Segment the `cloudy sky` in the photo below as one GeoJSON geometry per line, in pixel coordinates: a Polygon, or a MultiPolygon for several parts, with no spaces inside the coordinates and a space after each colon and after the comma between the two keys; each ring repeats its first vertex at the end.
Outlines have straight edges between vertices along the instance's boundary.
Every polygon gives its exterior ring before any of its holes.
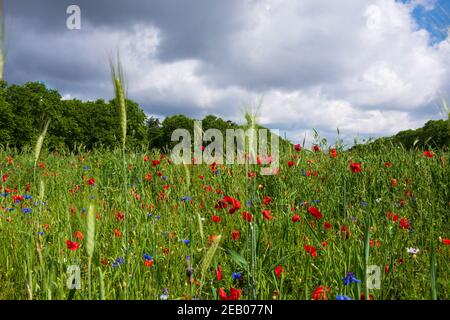
{"type": "Polygon", "coordinates": [[[119,51],[124,66],[129,97],[139,103],[148,115],[162,117],[180,113],[197,119],[211,113],[241,123],[244,108],[260,104],[260,122],[270,128],[279,129],[294,141],[301,141],[306,133],[309,138],[314,127],[321,135],[334,139],[337,127],[348,142],[355,137],[374,137],[393,134],[403,129],[421,127],[427,120],[440,118],[439,97],[450,97],[450,40],[446,31],[450,21],[450,0],[414,0],[406,1],[384,0],[217,0],[165,1],[137,0],[124,1],[90,0],[4,0],[7,33],[6,46],[8,51],[5,77],[8,82],[20,84],[29,81],[41,81],[60,91],[65,98],[93,99],[102,98],[109,100],[113,94],[109,71],[109,58],[119,51]],[[66,8],[75,3],[81,8],[81,30],[69,30],[66,26],[66,8]]]}

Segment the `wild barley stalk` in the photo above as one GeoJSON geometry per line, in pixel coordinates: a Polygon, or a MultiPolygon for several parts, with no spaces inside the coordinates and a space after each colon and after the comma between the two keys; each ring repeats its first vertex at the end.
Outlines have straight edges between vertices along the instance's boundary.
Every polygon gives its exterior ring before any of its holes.
{"type": "Polygon", "coordinates": [[[40,155],[45,137],[50,123],[50,118],[46,123],[40,135],[37,140],[34,151],[34,158],[33,177],[33,182],[35,182],[35,176],[37,163],[40,156],[40,155]]]}
{"type": "Polygon", "coordinates": [[[87,220],[86,243],[86,251],[88,258],[88,287],[89,297],[90,301],[92,299],[91,288],[91,265],[94,248],[95,240],[95,217],[94,206],[90,204],[88,211],[87,216],[87,220]]]}
{"type": "MultiPolygon", "coordinates": [[[[256,249],[257,245],[256,241],[255,230],[256,225],[252,222],[250,224],[250,228],[251,246],[250,250],[251,258],[251,279],[252,295],[253,299],[256,299],[256,276],[257,254],[256,249]]],[[[249,111],[245,112],[245,117],[247,124],[246,129],[249,129],[253,131],[256,130],[256,114],[249,111]]],[[[252,161],[256,159],[256,151],[254,147],[254,138],[258,139],[251,134],[249,136],[248,146],[247,150],[248,150],[249,157],[252,161]]],[[[249,161],[246,161],[246,170],[245,174],[248,175],[249,169],[249,161]]],[[[253,189],[251,194],[255,194],[256,190],[256,179],[253,184],[253,189]]],[[[249,194],[248,190],[247,179],[245,179],[246,183],[246,189],[247,195],[249,194]]],[[[255,169],[255,166],[252,168],[255,169]]]]}
{"type": "Polygon", "coordinates": [[[441,107],[444,113],[445,114],[447,115],[448,129],[448,133],[450,136],[450,109],[448,105],[447,100],[441,97],[442,105],[441,107]]]}
{"type": "Polygon", "coordinates": [[[367,219],[366,217],[365,230],[364,253],[364,274],[365,284],[364,289],[365,299],[369,301],[369,285],[368,281],[369,273],[368,275],[369,257],[370,246],[371,230],[371,222],[369,216],[367,219]]]}
{"type": "Polygon", "coordinates": [[[212,261],[221,239],[221,235],[219,235],[214,241],[204,257],[202,264],[201,273],[201,278],[200,285],[198,291],[200,294],[203,286],[206,273],[212,261]]]}
{"type": "Polygon", "coordinates": [[[100,267],[98,269],[99,279],[100,293],[99,298],[100,300],[104,300],[105,298],[105,293],[104,284],[103,273],[100,267]]]}
{"type": "Polygon", "coordinates": [[[119,113],[121,133],[122,155],[123,179],[123,188],[125,200],[124,219],[124,224],[125,230],[124,235],[125,247],[125,271],[126,275],[125,292],[126,299],[128,299],[128,284],[129,280],[128,269],[128,205],[127,179],[126,156],[126,145],[127,123],[126,101],[124,88],[123,85],[123,73],[119,55],[118,54],[116,66],[111,60],[110,66],[115,95],[117,104],[119,109],[119,113]]]}

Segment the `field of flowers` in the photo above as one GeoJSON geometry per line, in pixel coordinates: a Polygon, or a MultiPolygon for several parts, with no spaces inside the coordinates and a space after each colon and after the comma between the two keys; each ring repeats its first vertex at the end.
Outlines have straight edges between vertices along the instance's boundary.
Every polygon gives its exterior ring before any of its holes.
{"type": "Polygon", "coordinates": [[[450,299],[450,289],[450,214],[450,175],[448,151],[409,151],[396,147],[367,151],[346,151],[320,146],[307,150],[298,145],[281,149],[279,174],[261,177],[258,165],[174,165],[168,156],[154,152],[126,153],[124,163],[122,151],[95,151],[78,154],[42,153],[35,167],[30,152],[0,151],[1,190],[0,203],[0,299],[276,299],[329,300],[342,299],[450,299]],[[378,282],[367,271],[370,265],[379,267],[379,288],[373,285],[378,282]],[[78,266],[80,279],[76,278],[78,266]]]}

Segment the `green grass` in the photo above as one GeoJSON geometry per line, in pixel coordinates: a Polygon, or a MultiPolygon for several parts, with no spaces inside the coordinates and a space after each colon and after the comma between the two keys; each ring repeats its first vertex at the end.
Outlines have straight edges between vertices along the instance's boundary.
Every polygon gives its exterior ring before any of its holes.
{"type": "Polygon", "coordinates": [[[110,151],[95,151],[80,155],[41,152],[39,160],[46,168],[37,167],[35,178],[31,152],[18,153],[13,150],[0,151],[0,174],[9,176],[1,188],[17,188],[17,192],[0,198],[0,299],[159,299],[164,287],[168,289],[169,299],[218,299],[218,289],[234,287],[242,290],[241,299],[273,299],[275,291],[279,299],[311,299],[316,288],[320,286],[329,287],[328,298],[334,300],[339,293],[357,299],[367,291],[375,299],[449,299],[450,287],[449,247],[440,242],[438,237],[449,238],[450,187],[449,153],[437,150],[434,158],[425,158],[421,152],[386,147],[369,153],[341,152],[336,159],[323,152],[281,150],[281,170],[278,176],[260,176],[257,167],[219,165],[220,174],[215,174],[208,165],[180,166],[169,164],[166,157],[154,168],[150,161],[161,158],[159,154],[149,154],[150,162],[143,161],[144,153],[126,152],[126,177],[123,176],[123,150],[110,151]],[[381,290],[367,289],[365,265],[378,265],[382,271],[381,290]],[[68,265],[80,265],[82,289],[72,292],[66,286],[68,265]],[[217,202],[226,195],[237,198],[243,206],[234,214],[215,209],[217,202]],[[402,229],[387,217],[388,210],[411,221],[413,230],[402,229]],[[344,286],[342,279],[349,272],[354,272],[361,283],[344,286]],[[324,216],[320,222],[306,211],[310,205],[318,207],[324,216]],[[362,173],[352,173],[349,168],[349,160],[362,163],[362,173]],[[67,249],[66,240],[76,241],[82,245],[76,252],[67,249]],[[126,212],[127,238],[125,243],[124,221],[116,218],[117,212],[126,212]],[[26,195],[34,198],[15,204],[11,195],[26,195]],[[307,244],[317,248],[317,257],[313,258],[304,248],[307,244]],[[253,213],[254,221],[250,223],[242,219],[242,211],[253,213]],[[147,252],[153,259],[153,267],[145,266],[143,256],[147,252]],[[91,204],[95,210],[95,226],[87,217],[91,204]],[[265,220],[261,212],[267,208],[271,210],[272,221],[265,220]],[[126,257],[125,265],[113,267],[115,258],[126,257]],[[220,265],[223,270],[223,279],[218,283],[215,270],[220,265]],[[273,270],[281,264],[285,272],[278,279],[273,270]],[[405,250],[410,247],[420,248],[420,252],[414,257],[405,250]],[[262,204],[263,196],[270,196],[273,201],[268,207],[262,204]],[[347,240],[340,229],[347,225],[351,233],[347,240]],[[242,278],[239,282],[232,279],[232,272],[241,272],[242,278]],[[230,238],[236,228],[241,236],[236,242],[230,238]],[[212,235],[221,235],[220,243],[209,241],[212,235]],[[194,269],[192,282],[185,272],[189,267],[194,269]],[[302,171],[318,172],[317,176],[303,176],[302,171]],[[220,215],[221,223],[211,222],[212,215],[220,215]],[[84,240],[74,238],[75,231],[83,232],[84,240]],[[324,230],[323,225],[326,220],[332,225],[332,230],[324,230]],[[292,223],[293,214],[301,215],[300,222],[292,223]],[[294,156],[295,166],[288,168],[287,163],[294,156]],[[256,177],[249,179],[247,170],[256,172],[256,177]],[[88,184],[89,178],[96,178],[95,187],[88,184]],[[32,208],[32,213],[22,213],[21,208],[32,208]],[[399,180],[396,187],[391,186],[391,178],[399,180]],[[181,202],[183,196],[189,196],[193,201],[181,202]],[[379,241],[380,245],[369,246],[370,240],[379,241]],[[387,160],[393,164],[389,169],[383,165],[387,160]],[[153,178],[150,182],[144,178],[149,172],[153,178]],[[114,229],[121,231],[122,237],[115,236],[114,229]],[[8,155],[14,159],[14,163],[7,164],[8,155]],[[36,204],[42,196],[45,205],[36,204]],[[184,238],[190,240],[189,246],[183,243],[184,238]],[[157,176],[159,170],[167,179],[157,176]]]}

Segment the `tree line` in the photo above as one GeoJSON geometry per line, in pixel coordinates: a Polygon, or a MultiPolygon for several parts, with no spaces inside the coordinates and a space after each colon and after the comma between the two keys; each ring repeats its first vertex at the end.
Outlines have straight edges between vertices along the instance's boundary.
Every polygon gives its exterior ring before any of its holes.
{"type": "MultiPolygon", "coordinates": [[[[120,145],[120,135],[119,112],[115,99],[108,101],[101,99],[94,101],[82,101],[77,99],[63,100],[58,91],[47,88],[42,82],[31,82],[20,85],[9,85],[4,81],[0,81],[0,146],[22,149],[34,145],[45,123],[50,119],[50,124],[45,141],[45,146],[51,150],[59,149],[73,150],[81,148],[90,150],[97,147],[114,148],[120,145]]],[[[194,120],[183,115],[177,115],[166,117],[162,122],[157,118],[147,116],[138,104],[131,100],[127,99],[127,148],[155,148],[162,149],[170,145],[172,132],[176,129],[183,128],[193,132],[194,120]]],[[[211,128],[220,129],[224,134],[227,129],[237,128],[237,124],[211,115],[202,118],[203,131],[211,128]]]]}
{"type": "MultiPolygon", "coordinates": [[[[45,141],[45,146],[51,150],[67,150],[72,151],[80,148],[90,150],[94,148],[117,148],[120,143],[120,130],[118,105],[114,99],[107,101],[100,99],[93,101],[82,101],[77,99],[63,100],[58,91],[50,89],[40,82],[30,82],[20,85],[9,85],[4,81],[0,81],[0,147],[14,147],[20,149],[34,145],[45,123],[50,119],[50,124],[45,141]]],[[[184,128],[193,133],[195,120],[183,115],[175,115],[167,117],[162,121],[154,117],[148,117],[137,103],[128,99],[126,103],[127,107],[127,148],[152,148],[163,149],[171,146],[171,133],[176,129],[184,128]]],[[[420,129],[402,131],[391,137],[380,138],[368,144],[374,146],[387,143],[400,144],[406,148],[425,147],[449,148],[450,142],[450,120],[431,120],[420,129]]],[[[214,128],[220,130],[225,137],[227,129],[244,128],[231,121],[226,121],[213,115],[208,115],[202,119],[203,131],[214,128]]],[[[281,144],[290,143],[281,138],[281,144]]],[[[355,148],[364,147],[359,145],[355,148]]]]}

